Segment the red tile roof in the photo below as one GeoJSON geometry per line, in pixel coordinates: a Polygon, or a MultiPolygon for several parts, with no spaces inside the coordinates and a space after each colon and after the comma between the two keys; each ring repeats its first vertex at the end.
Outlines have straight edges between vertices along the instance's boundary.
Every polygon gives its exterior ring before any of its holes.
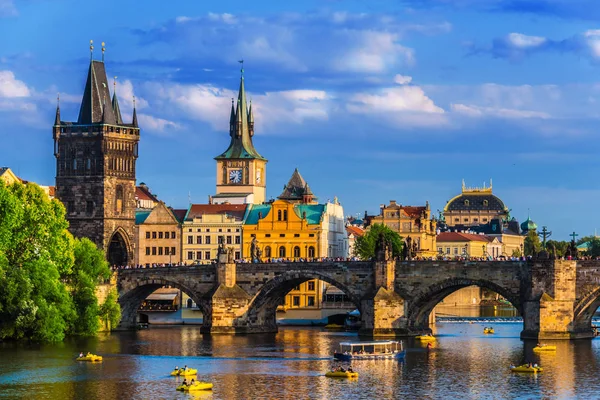
{"type": "Polygon", "coordinates": [[[187,213],[186,220],[191,220],[195,217],[200,216],[204,214],[227,214],[232,216],[239,220],[243,219],[246,210],[247,204],[192,204],[189,209],[187,213]]]}
{"type": "Polygon", "coordinates": [[[49,189],[49,196],[55,197],[55,195],[56,187],[54,186],[50,186],[48,187],[49,189]]]}
{"type": "Polygon", "coordinates": [[[358,227],[350,225],[349,224],[346,228],[348,234],[353,234],[356,236],[363,236],[365,232],[364,231],[364,230],[358,227]]]}
{"type": "Polygon", "coordinates": [[[135,194],[138,199],[141,200],[149,200],[157,203],[158,199],[149,191],[147,187],[143,186],[136,186],[136,190],[135,194]]]}
{"type": "Polygon", "coordinates": [[[484,235],[473,234],[469,233],[453,232],[443,232],[438,234],[436,238],[436,242],[462,242],[477,241],[481,241],[488,242],[494,240],[484,235]]]}
{"type": "Polygon", "coordinates": [[[406,212],[405,213],[413,218],[420,218],[422,213],[422,212],[426,210],[426,206],[402,206],[402,211],[406,212]]]}
{"type": "Polygon", "coordinates": [[[185,218],[187,211],[187,209],[171,209],[172,212],[178,220],[178,221],[182,222],[185,218]]]}

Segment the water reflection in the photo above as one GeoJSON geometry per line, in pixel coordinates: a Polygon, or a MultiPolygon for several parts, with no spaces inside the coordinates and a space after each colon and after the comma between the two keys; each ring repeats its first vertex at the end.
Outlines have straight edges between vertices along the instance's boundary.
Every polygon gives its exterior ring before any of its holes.
{"type": "Polygon", "coordinates": [[[533,353],[534,342],[524,342],[519,339],[522,323],[493,323],[496,335],[483,335],[483,326],[491,323],[447,323],[437,325],[438,340],[431,349],[411,340],[403,341],[408,350],[405,361],[373,360],[355,362],[353,366],[360,374],[359,380],[340,380],[325,378],[323,374],[331,365],[331,354],[341,341],[356,340],[354,334],[342,332],[326,332],[316,328],[284,328],[277,335],[207,336],[200,334],[198,327],[173,327],[118,333],[88,340],[71,340],[59,345],[37,346],[0,344],[0,398],[30,398],[32,393],[39,399],[138,399],[161,398],[177,399],[322,398],[442,398],[446,397],[475,398],[560,398],[595,397],[599,386],[596,377],[599,373],[600,341],[552,342],[558,347],[555,353],[533,353]],[[187,365],[198,369],[198,379],[214,382],[214,392],[189,394],[174,391],[180,378],[168,376],[172,368],[187,365]],[[535,361],[544,367],[544,372],[536,376],[510,373],[508,365],[535,361]],[[103,364],[77,363],[72,360],[78,352],[88,350],[105,356],[103,364]]]}

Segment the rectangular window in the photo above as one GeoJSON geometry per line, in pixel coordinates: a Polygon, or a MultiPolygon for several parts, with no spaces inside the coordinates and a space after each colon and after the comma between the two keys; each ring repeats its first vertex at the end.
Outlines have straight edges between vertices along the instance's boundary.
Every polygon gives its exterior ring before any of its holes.
{"type": "Polygon", "coordinates": [[[174,231],[172,232],[171,233],[171,239],[176,239],[176,232],[174,231]]]}
{"type": "Polygon", "coordinates": [[[146,249],[145,253],[147,256],[150,255],[150,247],[146,247],[146,249]]]}
{"type": "Polygon", "coordinates": [[[279,237],[285,237],[285,234],[280,234],[279,237]]]}
{"type": "Polygon", "coordinates": [[[300,234],[294,234],[294,237],[298,238],[299,236],[300,238],[300,234]]]}
{"type": "Polygon", "coordinates": [[[453,253],[454,255],[458,255],[459,254],[458,252],[458,248],[456,247],[454,248],[453,249],[453,253]]]}
{"type": "Polygon", "coordinates": [[[231,229],[229,228],[228,227],[227,232],[231,232],[231,229]]]}
{"type": "Polygon", "coordinates": [[[152,255],[156,255],[157,254],[156,247],[152,247],[152,255]]]}
{"type": "Polygon", "coordinates": [[[210,251],[205,251],[205,258],[206,260],[210,260],[211,258],[210,251]]]}
{"type": "Polygon", "coordinates": [[[162,247],[158,247],[158,255],[163,255],[163,249],[162,247]]]}
{"type": "Polygon", "coordinates": [[[170,254],[174,256],[175,254],[176,256],[176,247],[171,247],[171,252],[170,254]]]}
{"type": "Polygon", "coordinates": [[[464,246],[462,249],[462,254],[465,255],[467,254],[467,250],[464,246]]]}
{"type": "Polygon", "coordinates": [[[316,235],[313,234],[309,234],[309,237],[313,237],[316,235]]]}
{"type": "Polygon", "coordinates": [[[145,237],[146,235],[146,239],[150,239],[151,234],[148,230],[148,232],[146,232],[145,237]]]}
{"type": "Polygon", "coordinates": [[[207,227],[206,232],[210,232],[210,229],[208,228],[207,227]]]}
{"type": "Polygon", "coordinates": [[[240,229],[238,228],[236,228],[235,232],[240,232],[240,229]]]}
{"type": "Polygon", "coordinates": [[[450,255],[450,247],[446,247],[446,254],[450,255]]]}
{"type": "Polygon", "coordinates": [[[270,238],[271,236],[271,234],[265,234],[265,237],[270,238]]]}
{"type": "Polygon", "coordinates": [[[163,232],[158,232],[158,239],[163,239],[163,232]]]}
{"type": "Polygon", "coordinates": [[[192,229],[190,228],[189,227],[188,232],[192,232],[192,229]]]}
{"type": "MultiPolygon", "coordinates": [[[[198,227],[197,232],[201,232],[201,229],[199,228],[198,227]]],[[[191,233],[191,230],[190,231],[191,233]]]]}
{"type": "Polygon", "coordinates": [[[312,307],[316,306],[315,305],[315,297],[313,296],[308,296],[307,301],[307,306],[312,307]]]}
{"type": "Polygon", "coordinates": [[[300,296],[293,296],[293,306],[295,307],[299,307],[300,305],[300,296]]]}
{"type": "Polygon", "coordinates": [[[439,254],[440,253],[441,254],[443,252],[442,247],[438,247],[437,249],[439,254]]]}
{"type": "Polygon", "coordinates": [[[202,236],[198,235],[196,238],[196,243],[198,244],[202,244],[202,236]]]}
{"type": "Polygon", "coordinates": [[[197,251],[196,254],[196,258],[197,260],[201,260],[202,258],[202,251],[197,251]]]}
{"type": "Polygon", "coordinates": [[[152,232],[152,239],[156,239],[157,237],[157,232],[152,232]]]}
{"type": "Polygon", "coordinates": [[[164,237],[165,239],[169,239],[169,232],[164,232],[164,237]]]}
{"type": "Polygon", "coordinates": [[[193,244],[193,236],[189,235],[191,236],[188,236],[187,241],[188,244],[193,244]]]}
{"type": "Polygon", "coordinates": [[[205,244],[211,244],[211,238],[210,236],[206,236],[205,240],[205,244]]]}
{"type": "Polygon", "coordinates": [[[187,255],[187,259],[189,260],[193,260],[193,253],[192,251],[188,251],[187,255]]]}
{"type": "Polygon", "coordinates": [[[315,281],[309,281],[308,284],[308,290],[310,291],[314,291],[315,289],[315,281]]]}
{"type": "Polygon", "coordinates": [[[218,232],[222,232],[222,229],[220,228],[219,227],[218,232]]]}
{"type": "Polygon", "coordinates": [[[235,254],[235,259],[238,259],[238,261],[241,257],[241,253],[238,251],[236,251],[235,254]]]}
{"type": "Polygon", "coordinates": [[[231,236],[227,236],[226,239],[226,243],[228,244],[232,244],[232,238],[231,236]]]}
{"type": "Polygon", "coordinates": [[[236,236],[235,239],[235,244],[241,244],[241,238],[240,236],[236,236]]]}

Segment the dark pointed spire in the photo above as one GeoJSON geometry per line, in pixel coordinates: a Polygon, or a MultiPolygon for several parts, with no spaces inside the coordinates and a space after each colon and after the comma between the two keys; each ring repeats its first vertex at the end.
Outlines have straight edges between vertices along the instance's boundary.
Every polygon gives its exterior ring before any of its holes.
{"type": "Polygon", "coordinates": [[[57,105],[55,119],[54,125],[56,126],[61,125],[60,118],[60,94],[58,94],[57,97],[57,105]]]}
{"type": "Polygon", "coordinates": [[[254,121],[251,109],[248,110],[245,90],[244,73],[242,64],[240,83],[237,104],[234,111],[232,102],[232,113],[230,117],[230,122],[234,130],[230,129],[231,141],[227,150],[222,154],[214,159],[232,159],[236,158],[255,159],[266,160],[255,149],[252,141],[252,137],[254,133],[253,128],[254,121]],[[251,118],[252,124],[248,123],[251,118]]]}
{"type": "Polygon", "coordinates": [[[116,81],[117,77],[115,75],[113,86],[114,84],[112,103],[113,112],[115,116],[116,123],[119,124],[123,124],[123,122],[118,101],[116,91],[116,81]]]}
{"type": "Polygon", "coordinates": [[[234,98],[231,99],[231,104],[230,123],[230,135],[232,138],[235,132],[236,117],[234,105],[234,98]]]}
{"type": "Polygon", "coordinates": [[[133,113],[132,122],[132,126],[136,128],[138,127],[138,123],[136,109],[135,100],[135,96],[133,96],[133,113]]]}
{"type": "Polygon", "coordinates": [[[254,119],[252,105],[252,100],[250,100],[250,102],[248,114],[248,118],[249,128],[248,126],[250,136],[253,136],[254,134],[254,119]]]}
{"type": "Polygon", "coordinates": [[[290,201],[295,202],[312,202],[314,198],[314,195],[311,190],[307,183],[296,168],[293,173],[291,177],[278,199],[290,201]]]}
{"type": "Polygon", "coordinates": [[[89,66],[88,75],[79,113],[78,124],[96,124],[101,123],[116,124],[116,119],[111,107],[104,109],[103,104],[105,99],[110,99],[110,93],[108,87],[108,83],[104,63],[97,61],[91,61],[89,66]]]}

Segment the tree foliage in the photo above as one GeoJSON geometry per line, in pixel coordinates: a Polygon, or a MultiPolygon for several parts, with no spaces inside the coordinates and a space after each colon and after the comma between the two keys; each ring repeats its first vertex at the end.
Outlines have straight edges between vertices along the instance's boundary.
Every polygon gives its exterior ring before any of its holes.
{"type": "Polygon", "coordinates": [[[51,200],[37,185],[16,183],[8,186],[0,180],[0,339],[28,339],[38,341],[60,341],[68,334],[92,334],[97,331],[99,311],[95,294],[95,287],[99,277],[105,276],[108,270],[104,262],[102,253],[88,240],[75,240],[67,230],[64,206],[57,200],[51,200]]]}
{"type": "Polygon", "coordinates": [[[117,300],[118,296],[116,290],[112,289],[109,293],[106,299],[100,308],[100,317],[106,328],[110,330],[114,327],[116,327],[120,321],[121,317],[121,309],[119,304],[117,300]]]}
{"type": "Polygon", "coordinates": [[[524,241],[524,252],[526,256],[534,256],[538,254],[541,250],[541,245],[539,237],[536,231],[529,231],[524,241]]]}
{"type": "Polygon", "coordinates": [[[562,241],[548,240],[547,243],[547,250],[550,254],[551,253],[556,249],[556,257],[564,257],[570,244],[568,241],[562,241]]]}
{"type": "Polygon", "coordinates": [[[373,224],[362,237],[357,237],[355,245],[355,255],[364,260],[367,260],[375,257],[375,250],[377,241],[380,233],[383,233],[385,239],[391,244],[392,250],[392,256],[395,258],[401,255],[403,243],[401,238],[398,233],[392,230],[388,227],[382,224],[373,224]]]}

